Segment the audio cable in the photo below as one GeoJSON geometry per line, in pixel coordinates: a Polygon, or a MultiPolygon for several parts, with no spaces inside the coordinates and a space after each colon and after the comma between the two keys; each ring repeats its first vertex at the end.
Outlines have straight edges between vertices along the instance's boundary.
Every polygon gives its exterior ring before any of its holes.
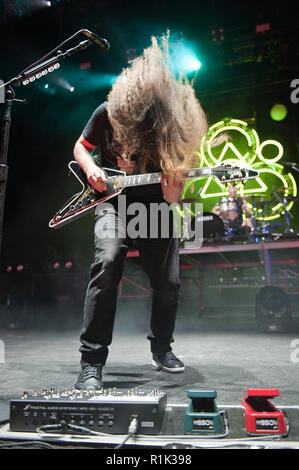
{"type": "Polygon", "coordinates": [[[128,429],[128,434],[122,443],[115,447],[115,449],[119,449],[123,447],[126,442],[133,436],[136,435],[138,427],[138,422],[137,418],[133,418],[131,421],[131,422],[128,429]]]}

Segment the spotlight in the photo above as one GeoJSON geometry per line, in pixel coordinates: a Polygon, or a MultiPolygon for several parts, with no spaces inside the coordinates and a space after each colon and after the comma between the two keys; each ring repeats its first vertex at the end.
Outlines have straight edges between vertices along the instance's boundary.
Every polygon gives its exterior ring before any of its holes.
{"type": "Polygon", "coordinates": [[[53,79],[53,83],[54,81],[55,85],[65,89],[72,93],[75,89],[67,80],[60,76],[54,76],[53,79]]]}
{"type": "Polygon", "coordinates": [[[18,265],[16,268],[17,271],[20,272],[24,271],[24,266],[22,265],[18,265]]]}
{"type": "Polygon", "coordinates": [[[8,273],[12,272],[13,269],[11,265],[9,265],[8,267],[7,265],[6,272],[8,273]]]}
{"type": "Polygon", "coordinates": [[[67,261],[66,263],[65,261],[65,268],[67,269],[71,269],[73,265],[71,261],[67,261]]]}
{"type": "Polygon", "coordinates": [[[91,67],[91,62],[87,61],[89,62],[81,63],[80,65],[80,69],[83,70],[90,69],[91,67]]]}
{"type": "Polygon", "coordinates": [[[256,297],[256,318],[260,325],[271,331],[281,330],[292,319],[292,312],[288,296],[287,296],[283,290],[276,286],[264,286],[259,292],[256,297]]]}
{"type": "Polygon", "coordinates": [[[37,87],[43,92],[52,95],[56,94],[56,88],[52,86],[51,87],[49,83],[44,84],[46,85],[41,84],[37,87]]]}
{"type": "Polygon", "coordinates": [[[277,121],[281,121],[285,119],[287,115],[287,108],[282,104],[277,103],[273,105],[270,111],[270,115],[273,120],[277,121]]]}
{"type": "Polygon", "coordinates": [[[60,267],[60,263],[58,262],[54,262],[53,264],[53,268],[54,270],[58,270],[60,267]]]}
{"type": "Polygon", "coordinates": [[[202,63],[198,58],[195,51],[194,47],[190,45],[178,43],[174,48],[172,53],[171,53],[173,65],[176,72],[189,74],[198,70],[202,67],[202,63]]]}
{"type": "Polygon", "coordinates": [[[186,50],[184,54],[180,57],[179,63],[180,69],[186,73],[190,73],[196,71],[200,69],[202,65],[200,61],[196,58],[195,54],[190,50],[188,51],[186,50]]]}
{"type": "Polygon", "coordinates": [[[212,40],[213,43],[217,44],[221,44],[225,40],[224,29],[221,27],[216,27],[211,30],[212,40]]]}
{"type": "Polygon", "coordinates": [[[191,71],[199,70],[200,69],[202,64],[201,63],[199,60],[195,59],[191,59],[189,62],[189,66],[191,71]]]}

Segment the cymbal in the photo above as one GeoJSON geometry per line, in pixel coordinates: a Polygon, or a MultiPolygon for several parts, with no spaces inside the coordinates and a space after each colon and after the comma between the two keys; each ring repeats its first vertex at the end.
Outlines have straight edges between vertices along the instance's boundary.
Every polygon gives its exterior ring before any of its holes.
{"type": "Polygon", "coordinates": [[[264,194],[256,193],[257,194],[252,193],[254,194],[249,194],[248,196],[249,198],[253,197],[264,198],[265,196],[264,194]]]}
{"type": "Polygon", "coordinates": [[[271,205],[273,202],[273,200],[269,200],[271,201],[259,201],[255,202],[255,206],[258,207],[263,207],[267,205],[271,205]]]}

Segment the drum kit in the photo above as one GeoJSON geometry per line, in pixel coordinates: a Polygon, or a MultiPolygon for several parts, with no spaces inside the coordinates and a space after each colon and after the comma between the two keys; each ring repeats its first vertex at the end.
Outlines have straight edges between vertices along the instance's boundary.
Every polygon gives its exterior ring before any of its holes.
{"type": "MultiPolygon", "coordinates": [[[[258,194],[250,194],[237,199],[230,197],[224,197],[219,200],[212,212],[204,212],[200,214],[194,214],[191,218],[191,233],[194,233],[195,223],[202,223],[203,231],[203,241],[210,241],[230,242],[237,241],[252,241],[257,242],[261,240],[275,240],[288,237],[298,236],[291,227],[291,220],[293,217],[288,210],[289,202],[299,199],[286,194],[293,188],[287,188],[283,187],[279,188],[273,187],[271,193],[273,197],[268,201],[264,195],[258,194]],[[242,204],[245,200],[251,213],[250,216],[242,210],[242,204]]],[[[192,240],[188,236],[188,229],[184,231],[184,240],[192,240]]],[[[196,201],[189,199],[182,199],[182,204],[196,201]]]]}

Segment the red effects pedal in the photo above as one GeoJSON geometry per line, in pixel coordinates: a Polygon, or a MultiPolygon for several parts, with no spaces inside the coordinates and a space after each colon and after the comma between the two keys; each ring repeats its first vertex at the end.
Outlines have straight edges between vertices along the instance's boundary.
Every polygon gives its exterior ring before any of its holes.
{"type": "Polygon", "coordinates": [[[284,412],[278,409],[271,403],[270,399],[279,396],[279,391],[275,388],[258,388],[256,389],[250,388],[245,390],[243,396],[243,418],[246,431],[248,435],[259,435],[278,434],[283,436],[287,435],[289,430],[286,416],[284,412]]]}

